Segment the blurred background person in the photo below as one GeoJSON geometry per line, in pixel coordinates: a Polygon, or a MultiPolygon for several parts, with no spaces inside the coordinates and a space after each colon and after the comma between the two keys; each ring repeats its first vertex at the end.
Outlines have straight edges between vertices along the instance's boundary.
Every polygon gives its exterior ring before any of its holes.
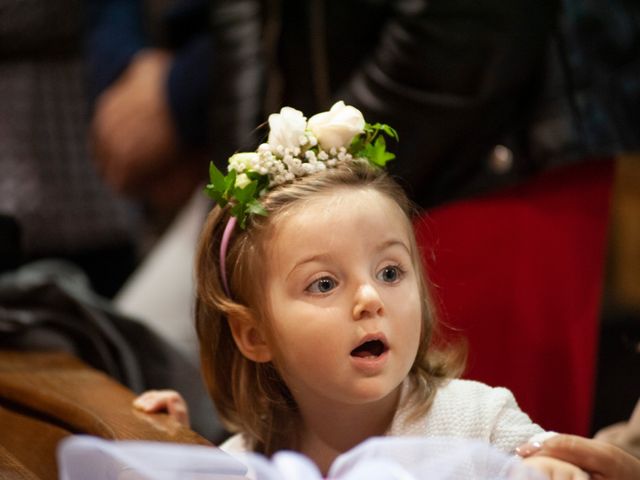
{"type": "MultiPolygon", "coordinates": [[[[90,65],[90,81],[93,104],[91,139],[97,165],[107,183],[120,192],[149,203],[152,207],[173,212],[190,197],[196,185],[203,181],[202,175],[212,154],[220,151],[218,144],[229,146],[242,130],[244,136],[254,127],[247,120],[256,118],[256,110],[249,107],[257,99],[237,95],[212,103],[212,75],[224,76],[226,72],[215,68],[213,58],[217,57],[216,66],[228,55],[227,48],[218,48],[214,53],[210,28],[210,7],[206,2],[192,1],[172,2],[128,0],[99,0],[88,3],[87,53],[90,65]],[[227,127],[211,135],[211,118],[221,118],[227,127]],[[241,126],[231,118],[239,109],[246,121],[241,126]]],[[[242,93],[257,95],[259,62],[258,53],[258,30],[248,35],[241,31],[242,43],[248,50],[233,69],[233,78],[238,79],[241,74],[241,66],[250,72],[249,85],[242,93]]],[[[251,2],[237,1],[224,6],[215,14],[221,16],[244,15],[251,2]]]]}
{"type": "Polygon", "coordinates": [[[86,84],[86,63],[83,56],[84,2],[78,0],[32,1],[2,0],[0,7],[0,214],[5,220],[0,222],[4,269],[8,270],[33,260],[48,257],[64,258],[80,266],[88,275],[95,290],[108,298],[115,293],[136,265],[136,241],[139,216],[135,207],[113,193],[104,183],[96,171],[87,148],[88,106],[86,84]]]}
{"type": "MultiPolygon", "coordinates": [[[[142,237],[147,219],[139,201],[127,200],[104,181],[96,168],[93,149],[89,148],[90,95],[89,62],[85,49],[89,10],[98,3],[72,0],[40,0],[28,1],[0,0],[0,300],[1,348],[27,350],[52,349],[68,351],[96,368],[106,371],[133,390],[148,388],[177,388],[188,393],[199,414],[198,430],[213,439],[221,431],[195,366],[135,319],[116,310],[108,299],[118,291],[138,263],[142,237]],[[64,262],[34,262],[55,259],[64,262]],[[85,273],[92,285],[86,285],[85,273]]],[[[146,120],[155,126],[156,115],[146,120]]],[[[145,81],[140,91],[145,92],[149,84],[145,81]]],[[[126,21],[129,16],[119,17],[115,19],[126,21]]]]}
{"type": "Polygon", "coordinates": [[[90,136],[97,167],[112,188],[145,204],[153,230],[160,232],[188,200],[190,206],[178,215],[169,231],[162,237],[115,299],[116,305],[126,313],[140,318],[198,364],[194,329],[190,320],[193,300],[191,258],[200,227],[210,204],[199,191],[206,180],[209,159],[226,159],[237,146],[246,142],[256,124],[261,84],[260,27],[257,7],[253,1],[220,2],[182,1],[101,0],[89,2],[86,39],[93,107],[90,136]],[[216,37],[212,31],[212,14],[219,21],[241,19],[243,27],[216,37]],[[229,74],[229,89],[214,98],[214,79],[229,74]]]}

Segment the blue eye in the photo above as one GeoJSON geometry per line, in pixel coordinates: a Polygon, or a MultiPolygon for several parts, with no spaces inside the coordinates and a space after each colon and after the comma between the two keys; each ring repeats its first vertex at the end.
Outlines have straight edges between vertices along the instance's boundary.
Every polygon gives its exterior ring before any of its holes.
{"type": "Polygon", "coordinates": [[[377,277],[380,280],[386,283],[395,283],[401,279],[403,272],[399,266],[386,266],[378,272],[377,277]]]}
{"type": "Polygon", "coordinates": [[[307,290],[313,293],[326,293],[330,291],[336,287],[336,281],[329,277],[322,277],[315,281],[310,284],[307,288],[307,290]]]}

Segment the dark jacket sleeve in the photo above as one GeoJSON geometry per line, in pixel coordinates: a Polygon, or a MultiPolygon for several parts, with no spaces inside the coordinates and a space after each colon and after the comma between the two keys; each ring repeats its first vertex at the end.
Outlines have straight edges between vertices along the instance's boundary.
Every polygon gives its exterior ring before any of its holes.
{"type": "Polygon", "coordinates": [[[202,149],[206,147],[208,142],[209,111],[211,99],[212,65],[214,59],[213,42],[209,27],[209,16],[214,2],[203,0],[183,0],[174,2],[163,17],[164,34],[167,47],[174,51],[175,55],[168,79],[168,99],[178,133],[184,147],[202,149]]]}
{"type": "MultiPolygon", "coordinates": [[[[415,199],[424,207],[454,197],[472,192],[480,185],[487,187],[487,156],[496,142],[508,142],[505,134],[516,134],[520,124],[524,124],[527,110],[534,98],[557,8],[556,1],[517,0],[506,2],[495,0],[474,1],[462,0],[418,0],[410,2],[393,2],[393,12],[380,34],[370,59],[344,84],[336,96],[361,108],[367,118],[383,121],[394,126],[400,134],[400,143],[392,147],[399,159],[390,164],[393,172],[399,175],[415,199]]],[[[516,163],[512,173],[516,175],[527,168],[516,163]]]]}
{"type": "Polygon", "coordinates": [[[208,143],[209,110],[211,101],[211,91],[213,51],[212,40],[208,32],[199,34],[184,47],[177,51],[168,77],[168,101],[175,122],[179,137],[184,147],[201,149],[206,147],[208,143]]]}
{"type": "Polygon", "coordinates": [[[210,16],[210,29],[212,33],[215,56],[212,63],[211,92],[209,131],[211,146],[211,158],[221,168],[226,168],[227,159],[233,152],[256,148],[254,135],[260,108],[264,77],[264,62],[261,35],[262,13],[259,2],[252,0],[216,0],[210,16]]]}

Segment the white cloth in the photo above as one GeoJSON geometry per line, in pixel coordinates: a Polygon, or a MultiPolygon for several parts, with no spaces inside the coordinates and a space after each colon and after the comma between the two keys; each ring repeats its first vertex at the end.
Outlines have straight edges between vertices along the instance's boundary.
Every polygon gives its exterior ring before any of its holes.
{"type": "MultiPolygon", "coordinates": [[[[405,437],[452,437],[462,439],[473,439],[487,442],[506,453],[513,453],[516,447],[528,441],[541,441],[555,433],[546,432],[536,424],[519,408],[513,395],[508,389],[500,387],[491,387],[479,382],[467,380],[452,380],[437,390],[433,404],[426,414],[416,419],[409,420],[412,411],[411,404],[408,400],[408,381],[403,384],[399,408],[387,433],[388,436],[405,437]]],[[[229,453],[240,453],[249,451],[242,436],[238,434],[233,436],[219,447],[229,453]]]]}
{"type": "MultiPolygon", "coordinates": [[[[283,451],[277,453],[270,459],[260,455],[249,453],[232,456],[218,449],[200,446],[150,442],[112,441],[86,436],[72,436],[62,441],[58,451],[59,479],[64,480],[93,480],[97,478],[105,480],[192,480],[196,479],[219,480],[243,479],[260,480],[323,480],[323,475],[309,458],[294,452],[283,451]]],[[[485,442],[449,438],[380,437],[370,439],[336,458],[326,478],[341,480],[543,480],[545,476],[532,470],[514,456],[510,457],[485,442]]]]}

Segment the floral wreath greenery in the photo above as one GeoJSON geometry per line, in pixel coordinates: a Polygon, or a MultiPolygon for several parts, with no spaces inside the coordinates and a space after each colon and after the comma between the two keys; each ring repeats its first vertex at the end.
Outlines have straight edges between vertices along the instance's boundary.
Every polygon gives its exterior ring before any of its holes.
{"type": "Polygon", "coordinates": [[[366,123],[361,112],[339,100],[329,111],[316,114],[307,121],[303,113],[290,107],[285,107],[277,114],[271,114],[268,121],[270,130],[267,143],[261,144],[255,152],[241,152],[230,156],[228,164],[228,174],[224,175],[211,161],[209,170],[210,182],[205,188],[205,192],[221,207],[231,204],[230,215],[237,218],[238,223],[244,229],[249,215],[267,215],[259,199],[273,187],[300,177],[334,167],[340,162],[351,161],[366,161],[375,167],[384,168],[387,162],[395,158],[394,154],[386,150],[385,135],[398,141],[398,134],[391,126],[379,123],[372,124],[366,123]]]}

